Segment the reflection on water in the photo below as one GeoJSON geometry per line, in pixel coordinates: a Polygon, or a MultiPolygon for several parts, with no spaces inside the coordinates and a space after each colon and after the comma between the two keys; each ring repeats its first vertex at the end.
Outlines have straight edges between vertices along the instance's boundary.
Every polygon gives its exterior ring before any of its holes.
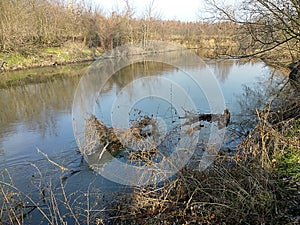
{"type": "Polygon", "coordinates": [[[224,61],[219,61],[216,63],[211,61],[207,64],[213,69],[213,72],[221,83],[225,83],[230,73],[232,68],[237,62],[238,61],[230,60],[222,60],[224,61]]]}
{"type": "MultiPolygon", "coordinates": [[[[96,102],[96,113],[98,118],[104,121],[107,125],[111,126],[111,118],[112,110],[115,106],[115,111],[120,111],[121,109],[130,107],[130,120],[133,121],[140,117],[148,116],[157,118],[162,117],[171,119],[173,114],[170,112],[179,110],[174,108],[178,102],[181,103],[179,111],[188,110],[189,104],[187,97],[191,98],[195,104],[198,112],[209,112],[209,106],[206,98],[202,91],[196,86],[195,81],[182,71],[174,67],[164,63],[154,62],[145,62],[132,64],[115,73],[113,76],[108,79],[102,89],[100,90],[99,97],[96,102]],[[186,93],[182,92],[182,90],[178,88],[183,88],[186,93]]],[[[88,94],[91,90],[87,90],[88,94]]],[[[124,111],[123,111],[123,113],[129,113],[124,111]]]]}
{"type": "Polygon", "coordinates": [[[37,147],[50,154],[63,150],[64,147],[70,147],[73,141],[72,122],[70,117],[72,101],[76,86],[81,78],[78,76],[67,77],[51,80],[45,83],[34,84],[30,84],[23,86],[19,86],[0,90],[0,103],[1,107],[0,120],[0,157],[0,165],[2,166],[30,161],[39,157],[36,150],[37,147]]]}
{"type": "Polygon", "coordinates": [[[1,90],[1,96],[0,103],[3,107],[1,111],[0,124],[1,128],[4,129],[9,128],[10,123],[11,124],[22,122],[25,127],[30,130],[35,130],[45,135],[46,130],[53,134],[57,133],[56,128],[55,114],[52,112],[58,112],[69,111],[72,102],[70,101],[74,93],[74,89],[79,79],[78,77],[73,79],[60,79],[46,83],[29,85],[13,88],[1,90]]]}
{"type": "MultiPolygon", "coordinates": [[[[0,163],[1,167],[33,161],[41,157],[36,151],[36,147],[40,148],[49,154],[59,154],[59,152],[67,150],[71,145],[75,145],[72,128],[71,111],[71,107],[75,90],[80,78],[79,76],[66,77],[66,78],[53,79],[48,82],[15,87],[0,90],[0,163]]],[[[232,60],[219,62],[211,61],[207,62],[208,67],[211,69],[218,79],[225,98],[227,108],[229,108],[233,115],[233,120],[239,120],[234,115],[239,113],[239,106],[238,101],[243,90],[242,85],[245,84],[250,85],[254,83],[257,77],[267,76],[270,70],[265,67],[263,63],[240,63],[237,61],[232,60]]],[[[137,78],[144,76],[153,76],[171,77],[184,85],[188,86],[180,70],[164,63],[148,62],[133,64],[117,72],[112,78],[107,81],[102,91],[107,97],[107,102],[101,102],[102,113],[106,109],[105,104],[111,104],[111,100],[115,94],[119,92],[137,78]]],[[[205,96],[193,96],[201,102],[206,102],[205,96]]],[[[97,82],[104,82],[99,75],[97,82]]],[[[198,111],[204,111],[205,104],[201,104],[203,108],[198,111]]],[[[189,94],[193,95],[192,89],[189,94]]]]}
{"type": "MultiPolygon", "coordinates": [[[[114,200],[113,191],[121,191],[116,189],[116,184],[97,176],[88,169],[87,164],[81,163],[72,128],[72,104],[75,90],[83,70],[76,76],[69,76],[67,71],[65,77],[50,79],[46,82],[18,86],[0,90],[0,171],[8,167],[13,174],[16,186],[26,193],[35,193],[38,200],[40,197],[33,182],[38,176],[37,172],[32,166],[23,165],[32,162],[49,177],[59,174],[60,170],[35,151],[37,147],[47,154],[56,162],[69,168],[80,172],[73,176],[69,175],[65,188],[67,193],[84,193],[90,189],[91,180],[97,191],[105,193],[107,199],[97,200],[97,204],[101,205],[104,200],[109,202],[114,200]]],[[[100,70],[97,78],[94,83],[106,82],[101,92],[103,98],[98,101],[98,117],[108,121],[110,114],[109,110],[117,94],[124,92],[130,96],[134,96],[134,92],[129,88],[133,81],[144,76],[153,77],[152,82],[159,78],[169,78],[180,84],[189,91],[188,93],[198,104],[198,111],[204,113],[208,112],[207,100],[200,92],[194,93],[192,84],[187,81],[183,72],[167,64],[152,62],[143,62],[130,65],[118,71],[111,70],[117,73],[110,79],[106,80],[101,76],[101,72],[106,72],[100,70]]],[[[230,126],[241,121],[240,110],[240,104],[249,105],[249,95],[244,94],[244,84],[253,88],[259,77],[268,78],[271,70],[262,63],[243,63],[233,60],[228,61],[207,61],[207,65],[201,64],[203,70],[206,65],[216,76],[223,93],[227,108],[231,111],[232,115],[230,126]]],[[[168,112],[167,107],[161,109],[161,111],[153,109],[150,98],[136,103],[136,108],[143,107],[152,113],[160,116],[164,112],[168,112]]],[[[29,217],[31,224],[39,224],[40,218],[38,211],[34,211],[29,217]]],[[[95,92],[100,91],[93,87],[87,85],[86,89],[95,92]]],[[[132,109],[131,120],[140,111],[132,109]]],[[[260,82],[260,89],[264,92],[266,83],[260,82]]],[[[46,73],[44,69],[39,69],[40,74],[46,73]]],[[[158,101],[154,108],[163,103],[158,101]]],[[[84,100],[80,107],[86,107],[84,100]]],[[[146,81],[141,85],[150,86],[146,81]]],[[[89,93],[87,92],[85,98],[90,98],[89,93]]],[[[165,91],[169,92],[171,90],[168,86],[165,91]]]]}

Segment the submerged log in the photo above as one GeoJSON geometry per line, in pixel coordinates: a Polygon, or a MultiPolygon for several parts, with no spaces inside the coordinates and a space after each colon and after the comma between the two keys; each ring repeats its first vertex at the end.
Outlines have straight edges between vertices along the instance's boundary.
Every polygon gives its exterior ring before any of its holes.
{"type": "Polygon", "coordinates": [[[158,127],[157,123],[153,118],[146,116],[140,120],[134,122],[131,128],[130,129],[134,136],[139,138],[140,137],[146,138],[152,135],[158,134],[158,127]]]}
{"type": "MultiPolygon", "coordinates": [[[[153,118],[146,116],[143,118],[134,122],[130,128],[122,130],[106,126],[102,121],[98,120],[96,116],[93,115],[88,119],[86,121],[83,153],[89,156],[96,154],[98,159],[102,158],[104,152],[108,151],[113,157],[121,157],[121,153],[127,150],[135,155],[140,153],[144,156],[148,154],[152,157],[154,155],[156,146],[148,146],[149,143],[148,138],[154,138],[155,140],[159,138],[159,130],[158,126],[153,118]],[[127,146],[137,146],[137,149],[127,149],[127,146]]],[[[188,126],[187,131],[192,134],[194,132],[201,129],[204,125],[200,121],[210,122],[209,123],[217,122],[219,129],[221,129],[228,126],[230,119],[230,113],[228,109],[225,109],[223,114],[190,114],[183,117],[179,117],[179,119],[184,119],[188,120],[181,126],[188,126]]],[[[176,128],[168,132],[169,136],[178,129],[176,128]]]]}
{"type": "MultiPolygon", "coordinates": [[[[188,119],[188,121],[182,125],[191,125],[195,123],[203,121],[211,123],[213,122],[217,122],[218,123],[218,127],[221,129],[228,126],[231,116],[230,111],[227,109],[225,109],[223,114],[196,114],[179,117],[181,119],[188,119]]],[[[199,126],[202,127],[202,126],[203,125],[199,126]]]]}
{"type": "Polygon", "coordinates": [[[93,152],[98,149],[94,149],[100,147],[101,148],[105,146],[106,144],[106,149],[114,156],[118,155],[119,153],[124,147],[117,136],[115,132],[117,131],[112,128],[107,127],[104,123],[96,118],[96,116],[92,115],[88,120],[87,118],[85,129],[85,140],[87,148],[84,152],[88,154],[94,153],[93,152]],[[94,143],[95,145],[90,146],[89,147],[90,143],[94,143]],[[100,144],[100,146],[97,145],[100,144]]]}

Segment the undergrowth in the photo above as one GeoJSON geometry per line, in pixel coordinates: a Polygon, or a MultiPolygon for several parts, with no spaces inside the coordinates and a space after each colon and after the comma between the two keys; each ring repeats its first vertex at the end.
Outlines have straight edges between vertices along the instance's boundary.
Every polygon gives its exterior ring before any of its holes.
{"type": "Polygon", "coordinates": [[[175,176],[160,183],[134,188],[133,192],[118,196],[104,207],[100,204],[103,193],[97,192],[97,186],[93,189],[89,188],[84,192],[74,193],[66,193],[63,176],[60,176],[54,187],[52,180],[45,180],[39,169],[35,167],[40,179],[35,187],[40,197],[36,199],[15,187],[12,177],[4,170],[0,184],[0,224],[25,224],[31,210],[39,211],[47,224],[200,224],[298,224],[300,208],[300,176],[299,103],[299,98],[295,96],[294,101],[283,104],[274,102],[261,110],[257,110],[257,124],[254,129],[250,131],[238,147],[235,156],[220,155],[206,171],[200,171],[189,165],[180,170],[175,176]]]}
{"type": "MultiPolygon", "coordinates": [[[[300,121],[299,104],[299,95],[291,94],[289,100],[282,100],[279,95],[271,103],[261,110],[256,110],[257,116],[257,124],[253,130],[248,133],[244,140],[240,143],[234,156],[221,156],[205,171],[198,171],[188,166],[179,172],[175,178],[160,184],[135,189],[134,194],[116,206],[118,210],[112,224],[247,224],[298,224],[300,220],[299,214],[300,210],[300,151],[299,128],[300,121]]],[[[284,96],[288,93],[278,93],[284,96]]]]}

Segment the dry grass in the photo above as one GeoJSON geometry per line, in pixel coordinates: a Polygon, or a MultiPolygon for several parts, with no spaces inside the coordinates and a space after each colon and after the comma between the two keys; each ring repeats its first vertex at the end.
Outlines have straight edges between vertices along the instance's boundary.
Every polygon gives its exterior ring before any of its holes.
{"type": "Polygon", "coordinates": [[[239,146],[235,156],[221,156],[204,172],[195,170],[189,166],[178,172],[177,176],[160,184],[137,188],[132,196],[117,206],[118,211],[115,216],[114,224],[295,224],[299,223],[300,200],[299,173],[300,162],[299,153],[300,149],[299,130],[299,97],[293,90],[289,99],[285,100],[287,93],[282,91],[264,110],[256,110],[258,123],[239,146]]]}
{"type": "Polygon", "coordinates": [[[32,180],[31,190],[22,191],[18,185],[16,185],[10,171],[6,170],[1,171],[0,190],[0,224],[3,225],[13,224],[11,225],[40,224],[61,225],[74,224],[78,225],[85,224],[102,224],[102,217],[107,214],[103,202],[104,194],[99,191],[92,180],[85,190],[81,189],[77,191],[68,192],[67,185],[67,179],[73,174],[57,170],[56,177],[47,177],[46,172],[42,172],[35,164],[30,165],[36,170],[35,174],[32,180]]]}
{"type": "MultiPolygon", "coordinates": [[[[0,224],[26,224],[30,219],[32,212],[38,212],[45,223],[51,224],[295,224],[299,223],[300,200],[299,191],[299,167],[300,163],[299,152],[300,148],[299,133],[300,122],[299,117],[299,100],[297,95],[291,93],[289,101],[284,102],[280,96],[265,108],[257,111],[257,124],[238,147],[236,154],[232,156],[220,155],[206,171],[199,171],[188,165],[179,171],[175,176],[160,183],[137,188],[131,193],[120,196],[114,201],[105,206],[101,205],[103,195],[92,182],[84,192],[67,193],[65,187],[65,175],[69,170],[62,171],[51,159],[50,164],[62,172],[54,179],[46,179],[37,166],[32,165],[38,174],[34,184],[39,197],[34,197],[19,190],[14,184],[13,178],[7,170],[2,171],[0,185],[0,224]]],[[[113,133],[93,117],[87,128],[96,132],[86,134],[86,141],[101,140],[104,144],[115,139],[113,133]],[[94,129],[101,127],[100,131],[94,129]]],[[[133,152],[133,160],[139,160],[149,164],[152,160],[150,152],[133,152]]],[[[86,152],[95,150],[96,142],[88,142],[86,152]]],[[[119,143],[116,139],[107,149],[113,152],[119,143]]]]}
{"type": "Polygon", "coordinates": [[[115,225],[120,223],[127,224],[219,224],[225,223],[234,224],[236,223],[241,224],[247,223],[254,224],[270,223],[275,221],[276,201],[274,197],[274,192],[278,188],[272,183],[271,174],[267,174],[262,168],[254,166],[252,162],[238,161],[230,161],[235,162],[234,166],[225,167],[223,161],[220,157],[219,161],[206,172],[195,171],[188,169],[181,171],[176,179],[167,181],[163,184],[153,187],[144,187],[136,190],[129,203],[119,208],[115,225]]]}
{"type": "MultiPolygon", "coordinates": [[[[174,179],[165,181],[163,184],[136,189],[130,200],[122,201],[127,203],[118,206],[115,224],[293,224],[297,222],[298,218],[297,210],[299,210],[300,197],[296,190],[291,188],[291,183],[285,185],[283,177],[279,177],[276,171],[276,165],[269,158],[276,155],[269,155],[271,146],[264,143],[265,150],[258,146],[252,146],[251,156],[247,153],[233,157],[225,156],[219,157],[215,162],[207,171],[203,172],[193,170],[188,167],[180,171],[174,179]]],[[[248,140],[245,140],[244,147],[248,148],[248,140]]],[[[296,146],[300,150],[299,140],[296,146]]],[[[286,144],[284,139],[278,141],[286,144]]]]}

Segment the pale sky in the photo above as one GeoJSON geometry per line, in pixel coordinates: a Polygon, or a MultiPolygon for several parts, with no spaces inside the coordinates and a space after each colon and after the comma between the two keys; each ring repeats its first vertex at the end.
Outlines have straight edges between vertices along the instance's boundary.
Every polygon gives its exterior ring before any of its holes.
{"type": "MultiPolygon", "coordinates": [[[[172,19],[186,21],[195,21],[199,20],[198,15],[200,7],[203,9],[203,5],[202,0],[155,0],[154,5],[155,13],[160,15],[160,19],[172,19]]],[[[124,7],[124,0],[94,0],[94,3],[98,3],[100,7],[102,7],[106,13],[113,11],[121,11],[124,7]]],[[[145,9],[151,0],[128,0],[133,5],[136,17],[142,17],[145,9]]]]}

